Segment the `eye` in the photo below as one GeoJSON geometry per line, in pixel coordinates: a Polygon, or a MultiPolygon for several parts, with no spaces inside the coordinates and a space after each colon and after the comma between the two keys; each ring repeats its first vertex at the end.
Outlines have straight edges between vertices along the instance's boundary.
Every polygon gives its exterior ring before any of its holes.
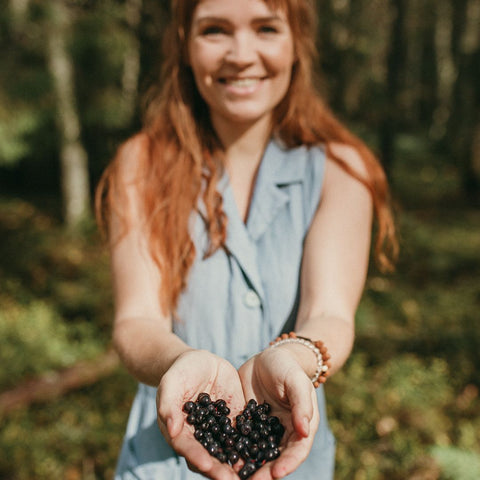
{"type": "Polygon", "coordinates": [[[278,29],[275,26],[271,25],[262,25],[258,28],[258,32],[264,34],[271,34],[278,33],[278,29]]]}
{"type": "Polygon", "coordinates": [[[211,25],[202,29],[201,34],[205,36],[211,36],[223,34],[225,33],[225,29],[223,27],[216,25],[211,25]]]}

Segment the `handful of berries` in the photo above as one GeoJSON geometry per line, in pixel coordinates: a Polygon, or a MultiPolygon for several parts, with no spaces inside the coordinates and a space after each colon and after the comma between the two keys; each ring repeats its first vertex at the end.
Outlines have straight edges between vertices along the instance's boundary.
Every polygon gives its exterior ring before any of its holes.
{"type": "Polygon", "coordinates": [[[285,430],[278,417],[269,415],[271,408],[267,402],[259,404],[253,399],[249,400],[242,413],[236,416],[234,427],[229,417],[230,411],[224,399],[212,400],[208,393],[200,393],[195,402],[189,401],[184,404],[183,411],[187,414],[186,421],[195,428],[194,436],[212,456],[216,457],[220,462],[235,465],[241,458],[246,462],[238,473],[240,479],[246,479],[255,473],[255,471],[267,462],[276,459],[280,454],[279,446],[285,430]]]}

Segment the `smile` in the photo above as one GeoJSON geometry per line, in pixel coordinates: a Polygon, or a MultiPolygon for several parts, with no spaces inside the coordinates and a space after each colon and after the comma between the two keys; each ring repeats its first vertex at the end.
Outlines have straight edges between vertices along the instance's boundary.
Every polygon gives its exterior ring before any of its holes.
{"type": "Polygon", "coordinates": [[[221,82],[233,87],[242,88],[250,88],[255,86],[259,84],[262,79],[257,77],[258,78],[226,78],[221,80],[221,82]]]}

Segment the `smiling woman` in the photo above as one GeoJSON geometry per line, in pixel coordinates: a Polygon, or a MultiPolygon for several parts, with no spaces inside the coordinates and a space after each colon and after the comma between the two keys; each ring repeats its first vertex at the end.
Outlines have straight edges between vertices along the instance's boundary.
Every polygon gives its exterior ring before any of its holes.
{"type": "Polygon", "coordinates": [[[289,86],[294,59],[294,49],[292,33],[285,12],[280,11],[273,15],[269,7],[263,2],[253,2],[247,10],[241,1],[227,0],[218,7],[218,2],[210,1],[201,2],[195,10],[188,45],[188,56],[197,87],[202,97],[208,105],[212,124],[217,132],[219,127],[230,130],[238,128],[238,124],[251,124],[260,120],[269,128],[273,109],[281,102],[289,86]]]}
{"type": "Polygon", "coordinates": [[[162,79],[149,92],[143,130],[124,144],[106,171],[97,190],[97,210],[100,223],[109,234],[116,307],[113,340],[123,362],[140,383],[131,413],[115,479],[194,479],[202,476],[221,480],[238,478],[245,460],[254,480],[268,480],[285,477],[306,480],[332,480],[334,468],[334,440],[327,423],[323,382],[342,367],[351,352],[354,334],[354,317],[366,277],[374,212],[377,220],[376,257],[382,267],[389,268],[397,250],[384,173],[371,151],[333,116],[313,87],[312,65],[315,54],[315,14],[312,0],[173,0],[173,19],[165,39],[165,60],[162,79]],[[182,406],[202,393],[208,393],[213,400],[225,398],[233,419],[250,399],[267,404],[285,427],[279,458],[265,464],[259,439],[242,432],[241,445],[252,444],[239,463],[224,463],[224,452],[218,453],[221,432],[207,430],[204,444],[218,457],[214,459],[194,436],[194,427],[185,422],[182,406]]]}

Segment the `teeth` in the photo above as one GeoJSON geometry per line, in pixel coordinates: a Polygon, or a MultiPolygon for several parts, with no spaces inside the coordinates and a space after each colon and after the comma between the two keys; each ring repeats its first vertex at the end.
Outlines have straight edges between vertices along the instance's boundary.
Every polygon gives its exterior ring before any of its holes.
{"type": "Polygon", "coordinates": [[[243,79],[227,79],[226,82],[228,84],[237,87],[250,87],[258,83],[260,79],[254,78],[245,78],[243,79]]]}

